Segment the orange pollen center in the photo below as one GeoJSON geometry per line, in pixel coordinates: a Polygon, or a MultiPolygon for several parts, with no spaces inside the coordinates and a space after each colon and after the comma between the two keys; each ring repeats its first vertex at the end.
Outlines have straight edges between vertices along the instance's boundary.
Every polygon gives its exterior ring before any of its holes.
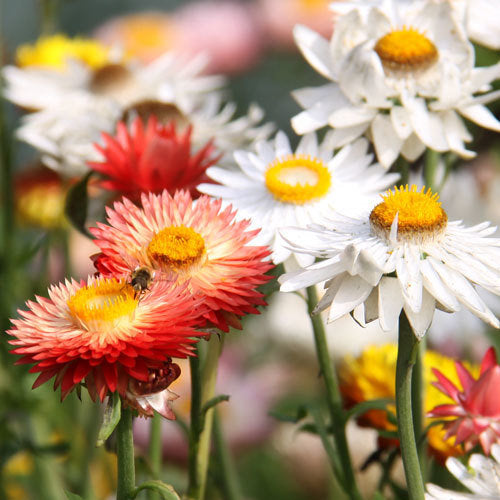
{"type": "Polygon", "coordinates": [[[112,278],[98,281],[91,285],[80,288],[67,302],[68,307],[71,314],[77,321],[81,327],[90,331],[109,332],[113,335],[113,331],[122,325],[130,323],[133,319],[138,303],[132,287],[123,281],[112,278]]]}
{"type": "Polygon", "coordinates": [[[199,262],[202,257],[205,253],[205,242],[202,236],[189,227],[183,225],[176,227],[172,226],[163,229],[155,234],[148,246],[147,253],[149,258],[160,265],[172,270],[184,270],[199,262]]]}
{"type": "Polygon", "coordinates": [[[282,202],[296,204],[303,204],[323,197],[329,190],[331,186],[331,175],[326,165],[321,160],[314,157],[299,154],[296,154],[277,159],[269,165],[265,175],[265,180],[266,186],[276,199],[282,202]]]}
{"type": "Polygon", "coordinates": [[[384,66],[392,70],[410,71],[424,69],[436,62],[438,55],[438,50],[431,40],[413,28],[402,27],[403,29],[390,32],[378,40],[374,49],[380,58],[384,66]]]}
{"type": "Polygon", "coordinates": [[[397,240],[418,243],[422,243],[440,237],[445,231],[447,224],[447,214],[441,207],[438,194],[431,192],[430,187],[426,192],[424,186],[419,192],[414,184],[410,187],[406,186],[387,191],[382,197],[384,201],[378,204],[372,211],[369,218],[372,231],[378,236],[389,241],[392,225],[396,216],[398,217],[397,228],[397,240]]]}

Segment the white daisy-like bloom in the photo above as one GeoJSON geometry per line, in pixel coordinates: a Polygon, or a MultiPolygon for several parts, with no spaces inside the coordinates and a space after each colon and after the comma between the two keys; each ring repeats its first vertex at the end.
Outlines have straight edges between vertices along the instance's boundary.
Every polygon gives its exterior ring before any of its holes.
{"type": "Polygon", "coordinates": [[[199,56],[187,61],[172,52],[167,52],[148,64],[142,64],[136,61],[122,62],[112,62],[95,69],[77,60],[69,60],[65,71],[34,67],[19,68],[14,66],[7,66],[1,71],[5,82],[5,96],[19,106],[30,109],[41,110],[67,101],[68,96],[81,92],[102,97],[106,96],[113,99],[124,108],[145,100],[151,100],[175,104],[185,112],[189,112],[201,102],[206,94],[221,88],[225,82],[225,78],[218,75],[201,75],[208,61],[205,56],[199,56]]]}
{"type": "Polygon", "coordinates": [[[117,121],[122,114],[122,110],[114,101],[104,98],[81,93],[68,94],[68,102],[60,102],[53,106],[38,112],[29,114],[23,117],[21,126],[16,131],[17,137],[31,145],[41,153],[42,162],[50,168],[67,177],[78,177],[84,175],[88,172],[87,161],[101,161],[102,157],[94,146],[95,142],[99,141],[101,132],[113,133],[117,121]]]}
{"type": "MultiPolygon", "coordinates": [[[[376,163],[372,165],[373,155],[368,154],[368,141],[362,138],[343,148],[334,156],[330,132],[319,145],[315,133],[304,135],[294,152],[284,131],[279,131],[273,141],[258,141],[255,145],[256,153],[240,150],[235,152],[234,157],[239,167],[238,172],[211,166],[206,175],[220,184],[203,184],[197,187],[199,191],[221,199],[238,210],[238,217],[251,220],[251,228],[263,228],[254,240],[256,245],[270,245],[273,251],[272,258],[275,263],[284,262],[292,253],[277,231],[286,226],[306,227],[319,217],[328,215],[332,210],[351,213],[358,207],[371,206],[380,192],[397,181],[399,174],[386,174],[384,168],[376,163]]],[[[296,259],[303,265],[312,264],[314,257],[299,252],[296,259]]]]}
{"type": "Polygon", "coordinates": [[[378,5],[354,7],[338,19],[330,42],[305,26],[296,26],[294,31],[296,42],[307,61],[321,74],[332,82],[321,86],[300,89],[293,92],[294,99],[305,109],[291,120],[296,133],[302,134],[328,125],[334,128],[336,146],[341,146],[364,134],[372,140],[380,163],[388,168],[400,154],[410,161],[415,161],[427,147],[439,152],[452,151],[466,158],[474,157],[475,153],[466,149],[465,143],[472,139],[463,121],[464,117],[483,127],[500,131],[500,123],[484,105],[500,97],[500,92],[491,91],[490,83],[500,76],[500,63],[489,67],[474,68],[474,50],[452,6],[447,1],[431,0],[410,2],[387,0],[378,5]]]}
{"type": "Polygon", "coordinates": [[[479,454],[472,454],[470,458],[467,467],[454,457],[449,457],[446,462],[446,466],[452,475],[473,493],[464,493],[445,489],[433,484],[427,484],[425,498],[427,500],[500,500],[500,445],[494,444],[491,451],[492,459],[479,454]]]}
{"type": "Polygon", "coordinates": [[[281,230],[281,234],[294,252],[303,252],[323,260],[304,269],[283,275],[280,279],[282,291],[293,291],[325,281],[325,293],[316,307],[316,313],[330,307],[327,321],[333,321],[350,312],[359,323],[367,323],[378,318],[382,329],[388,331],[397,327],[400,314],[404,311],[416,336],[421,339],[430,326],[436,307],[450,313],[465,307],[482,320],[496,328],[500,326],[499,321],[477,293],[475,286],[479,286],[496,295],[500,295],[500,239],[488,237],[497,230],[486,222],[467,228],[459,221],[450,222],[437,197],[428,190],[405,186],[386,192],[382,197],[383,201],[361,217],[353,218],[336,216],[324,221],[324,226],[315,225],[306,229],[288,228],[281,230]]]}
{"type": "Polygon", "coordinates": [[[16,136],[39,150],[46,165],[67,175],[81,175],[88,172],[87,162],[101,159],[93,144],[100,141],[102,132],[113,133],[119,120],[127,121],[138,115],[146,119],[151,114],[156,114],[160,121],[178,120],[178,130],[190,123],[193,127],[192,141],[195,147],[213,139],[216,146],[227,158],[237,147],[245,147],[255,140],[268,137],[274,128],[273,124],[260,124],[264,114],[258,106],[252,105],[245,116],[234,118],[236,108],[234,104],[225,102],[223,92],[219,88],[224,81],[223,77],[199,75],[207,62],[205,57],[200,56],[186,63],[170,52],[145,66],[134,64],[110,64],[94,70],[76,61],[71,61],[66,72],[51,72],[45,69],[8,67],[3,70],[7,85],[6,94],[14,103],[27,108],[40,110],[25,117],[16,136]]]}
{"type": "MultiPolygon", "coordinates": [[[[480,45],[496,50],[500,49],[500,25],[497,18],[498,14],[498,4],[497,0],[440,0],[443,1],[448,1],[456,13],[458,21],[464,23],[468,37],[472,41],[480,45]]],[[[342,15],[357,7],[366,9],[375,5],[381,5],[384,0],[354,0],[352,1],[336,1],[330,4],[330,10],[336,15],[342,15]]],[[[398,0],[401,2],[410,2],[413,0],[398,0]]]]}

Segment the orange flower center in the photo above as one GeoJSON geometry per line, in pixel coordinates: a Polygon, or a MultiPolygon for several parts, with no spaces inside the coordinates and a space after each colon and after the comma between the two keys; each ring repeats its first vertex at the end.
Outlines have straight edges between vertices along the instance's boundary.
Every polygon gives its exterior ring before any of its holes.
{"type": "Polygon", "coordinates": [[[384,201],[378,204],[372,211],[370,215],[370,222],[373,232],[378,236],[388,240],[394,219],[398,215],[397,232],[397,239],[417,243],[421,243],[442,236],[447,224],[447,214],[441,207],[438,194],[432,193],[429,188],[426,192],[424,186],[419,192],[414,184],[410,189],[407,184],[405,187],[396,187],[394,191],[388,190],[382,197],[384,201]]]}
{"type": "MultiPolygon", "coordinates": [[[[132,321],[138,304],[138,298],[136,300],[133,287],[123,281],[112,278],[98,281],[91,285],[80,288],[67,302],[71,315],[77,320],[81,327],[90,331],[108,332],[113,333],[118,328],[132,321]]],[[[105,338],[100,339],[103,343],[105,338]]]]}
{"type": "Polygon", "coordinates": [[[329,191],[331,184],[331,176],[329,170],[321,160],[316,158],[298,154],[300,155],[290,155],[276,160],[268,166],[265,176],[265,182],[268,189],[276,199],[282,202],[296,204],[303,204],[321,198],[329,191]]]}
{"type": "Polygon", "coordinates": [[[148,257],[153,261],[172,270],[184,270],[199,262],[205,253],[205,242],[202,236],[189,227],[182,225],[177,227],[172,226],[163,229],[155,234],[148,246],[147,251],[148,257]]]}
{"type": "Polygon", "coordinates": [[[409,71],[424,69],[436,62],[438,55],[438,50],[431,40],[413,28],[409,28],[403,27],[403,29],[390,32],[378,40],[374,49],[380,58],[385,67],[392,70],[409,71]]]}

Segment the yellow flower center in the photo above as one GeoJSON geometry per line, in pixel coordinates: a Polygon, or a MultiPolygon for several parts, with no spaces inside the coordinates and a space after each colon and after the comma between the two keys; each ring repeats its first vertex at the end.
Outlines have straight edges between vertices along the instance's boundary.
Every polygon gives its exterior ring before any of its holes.
{"type": "Polygon", "coordinates": [[[390,70],[411,71],[424,69],[436,62],[438,55],[438,51],[435,45],[424,35],[413,28],[409,28],[403,27],[403,29],[390,32],[378,40],[374,49],[380,58],[384,66],[390,70]]]}
{"type": "MultiPolygon", "coordinates": [[[[81,327],[93,332],[108,332],[113,335],[116,329],[123,325],[131,322],[138,304],[138,299],[136,299],[132,286],[122,281],[113,278],[98,281],[91,285],[80,288],[68,301],[67,304],[72,315],[79,323],[81,327]]],[[[101,343],[106,339],[102,338],[101,343]]]]}
{"type": "Polygon", "coordinates": [[[447,224],[447,214],[441,207],[438,194],[431,192],[430,187],[426,192],[424,186],[419,192],[414,184],[410,189],[407,184],[405,187],[396,187],[394,191],[388,190],[382,197],[384,201],[378,204],[372,211],[370,215],[370,222],[373,232],[378,236],[388,240],[394,219],[398,214],[397,239],[417,243],[421,243],[440,236],[444,231],[447,224]]]}
{"type": "Polygon", "coordinates": [[[329,191],[331,184],[331,176],[329,170],[321,160],[313,157],[302,155],[290,155],[284,158],[279,158],[269,165],[265,175],[265,180],[267,188],[277,200],[287,203],[298,204],[303,204],[322,197],[329,191]]]}
{"type": "Polygon", "coordinates": [[[199,262],[205,251],[205,243],[203,237],[192,229],[182,225],[177,227],[172,226],[163,229],[155,234],[148,246],[147,253],[149,258],[160,265],[171,270],[184,270],[199,262]]]}
{"type": "Polygon", "coordinates": [[[109,49],[104,46],[95,40],[80,38],[71,39],[62,34],[57,34],[49,37],[42,37],[33,45],[27,44],[23,45],[17,49],[16,56],[16,61],[19,67],[35,66],[63,70],[65,69],[68,59],[76,59],[86,64],[93,69],[101,67],[109,61],[109,49]]]}

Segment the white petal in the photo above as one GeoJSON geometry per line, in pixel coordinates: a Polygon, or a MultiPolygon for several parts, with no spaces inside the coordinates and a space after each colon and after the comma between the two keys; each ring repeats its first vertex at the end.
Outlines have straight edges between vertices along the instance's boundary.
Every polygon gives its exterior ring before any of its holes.
{"type": "Polygon", "coordinates": [[[333,300],[328,317],[328,322],[331,322],[350,312],[370,295],[373,287],[359,276],[351,276],[347,274],[345,278],[342,282],[333,300]]]}
{"type": "Polygon", "coordinates": [[[305,58],[309,63],[315,69],[326,78],[331,79],[333,75],[330,62],[330,51],[329,42],[324,38],[314,31],[302,25],[296,25],[293,30],[294,39],[299,49],[305,58]]]}
{"type": "Polygon", "coordinates": [[[444,132],[444,128],[441,120],[438,114],[428,110],[424,99],[420,98],[406,98],[404,104],[409,113],[413,129],[418,137],[429,147],[437,151],[446,151],[449,149],[444,132]]]}
{"type": "Polygon", "coordinates": [[[353,107],[346,107],[337,110],[330,114],[328,122],[332,128],[340,127],[344,128],[364,124],[371,121],[377,113],[377,110],[359,106],[353,107]]]}
{"type": "Polygon", "coordinates": [[[389,277],[383,277],[378,286],[378,306],[380,326],[385,331],[391,331],[397,328],[399,319],[404,302],[404,300],[400,284],[397,278],[389,277]]]}
{"type": "Polygon", "coordinates": [[[391,119],[388,115],[378,114],[372,122],[371,127],[372,136],[378,160],[387,169],[391,166],[398,157],[404,140],[399,137],[393,127],[391,119]]]}
{"type": "Polygon", "coordinates": [[[422,302],[420,310],[418,313],[413,312],[405,303],[404,310],[410,324],[416,336],[420,340],[425,335],[432,321],[435,309],[435,300],[424,288],[422,296],[422,302]]]}
{"type": "Polygon", "coordinates": [[[407,139],[412,132],[412,128],[410,119],[408,111],[404,107],[395,105],[391,109],[390,115],[392,122],[393,128],[401,139],[407,139]]]}
{"type": "Polygon", "coordinates": [[[422,273],[424,287],[431,293],[439,303],[446,307],[447,311],[456,311],[460,310],[460,306],[457,300],[453,294],[441,279],[429,262],[429,257],[420,263],[420,269],[422,273]]]}
{"type": "Polygon", "coordinates": [[[346,271],[353,275],[358,275],[373,286],[377,285],[383,273],[376,261],[373,257],[369,249],[365,250],[361,250],[354,245],[351,244],[346,246],[341,258],[341,262],[342,262],[346,271]]]}
{"type": "Polygon", "coordinates": [[[420,257],[420,250],[414,245],[405,245],[403,259],[399,259],[396,264],[396,268],[397,276],[401,284],[401,288],[405,302],[409,306],[412,311],[416,313],[420,312],[422,305],[422,276],[419,269],[420,257]]]}
{"type": "Polygon", "coordinates": [[[339,263],[335,263],[331,265],[320,269],[312,269],[300,270],[284,274],[277,279],[281,284],[280,290],[283,292],[295,291],[330,279],[341,273],[343,270],[339,263]]]}
{"type": "Polygon", "coordinates": [[[473,122],[481,126],[495,131],[500,132],[500,123],[495,117],[491,111],[484,106],[478,104],[476,105],[470,106],[459,109],[460,114],[467,118],[473,122]]]}
{"type": "Polygon", "coordinates": [[[408,161],[413,162],[422,155],[426,148],[425,144],[418,137],[415,133],[412,133],[402,146],[401,153],[408,161]]]}

